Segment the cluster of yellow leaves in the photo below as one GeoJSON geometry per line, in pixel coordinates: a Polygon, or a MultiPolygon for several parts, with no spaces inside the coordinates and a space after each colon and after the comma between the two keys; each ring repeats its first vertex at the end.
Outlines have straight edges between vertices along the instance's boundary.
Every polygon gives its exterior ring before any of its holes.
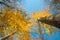
{"type": "MultiPolygon", "coordinates": [[[[37,12],[32,12],[32,16],[33,22],[34,24],[36,20],[37,22],[37,19],[39,19],[43,17],[50,16],[51,15],[48,10],[49,9],[45,9],[40,12],[36,11],[37,12]]],[[[39,24],[47,30],[46,32],[49,34],[54,31],[52,30],[50,25],[43,23],[39,24]]]]}
{"type": "MultiPolygon", "coordinates": [[[[0,19],[4,24],[3,25],[5,29],[6,27],[6,30],[2,30],[7,34],[11,34],[10,33],[16,30],[18,33],[23,33],[25,34],[21,36],[24,36],[26,38],[27,35],[30,39],[30,37],[29,33],[25,33],[26,31],[29,32],[29,28],[31,24],[31,23],[28,19],[27,21],[26,14],[23,13],[22,15],[20,10],[5,9],[4,11],[3,9],[2,15],[1,13],[0,19]]],[[[22,38],[23,40],[23,37],[22,38]]],[[[20,39],[20,38],[19,37],[19,39],[20,39]]]]}
{"type": "Polygon", "coordinates": [[[20,34],[23,34],[19,36],[17,40],[32,40],[31,36],[30,36],[29,32],[25,31],[23,31],[25,32],[20,34]]]}
{"type": "Polygon", "coordinates": [[[47,9],[45,9],[40,12],[36,11],[38,12],[32,12],[32,17],[33,19],[37,19],[42,17],[49,16],[51,15],[47,9]]]}

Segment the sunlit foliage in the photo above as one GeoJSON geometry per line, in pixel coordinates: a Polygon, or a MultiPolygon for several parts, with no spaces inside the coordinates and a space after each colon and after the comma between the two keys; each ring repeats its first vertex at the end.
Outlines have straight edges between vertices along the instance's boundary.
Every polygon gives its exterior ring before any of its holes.
{"type": "MultiPolygon", "coordinates": [[[[39,27],[37,22],[37,18],[38,19],[42,17],[50,16],[51,15],[47,9],[45,9],[40,12],[36,11],[31,13],[32,19],[33,20],[28,20],[27,14],[26,14],[20,10],[15,10],[11,9],[7,8],[9,9],[2,9],[3,12],[2,13],[0,16],[0,20],[2,23],[0,26],[1,26],[1,30],[0,33],[5,33],[7,35],[13,32],[13,31],[17,31],[16,32],[17,35],[18,33],[17,40],[21,40],[19,39],[24,40],[31,40],[31,36],[30,36],[29,32],[31,29],[30,28],[32,24],[37,25],[35,26],[39,27]],[[3,30],[2,31],[2,29],[3,29],[3,30]]],[[[40,22],[40,28],[42,27],[47,31],[45,32],[49,34],[52,33],[54,31],[50,26],[50,25],[43,23],[40,22]]],[[[40,32],[44,33],[43,30],[43,29],[38,33],[42,33],[40,32]]]]}
{"type": "MultiPolygon", "coordinates": [[[[48,9],[45,9],[40,12],[37,11],[33,12],[32,13],[32,18],[34,20],[32,20],[34,24],[35,23],[36,25],[39,24],[34,22],[38,21],[36,20],[41,18],[44,17],[52,15],[50,14],[48,9]]],[[[45,32],[49,34],[53,32],[53,31],[50,25],[43,23],[40,22],[40,29],[42,26],[45,30],[45,32]]],[[[42,28],[41,32],[44,33],[43,29],[42,28]]]]}
{"type": "MultiPolygon", "coordinates": [[[[20,10],[5,9],[3,9],[3,11],[1,15],[0,16],[0,21],[3,22],[2,25],[0,25],[2,28],[1,27],[2,30],[0,32],[3,31],[1,32],[6,33],[6,35],[10,34],[11,33],[14,31],[15,31],[20,35],[21,32],[23,35],[21,36],[25,37],[26,37],[26,36],[30,38],[30,37],[29,33],[25,33],[28,32],[29,32],[29,28],[31,24],[31,23],[28,19],[27,21],[26,15],[28,14],[23,13],[22,15],[20,10]],[[23,33],[24,33],[25,34],[23,34],[23,33]]],[[[19,37],[19,39],[20,39],[20,38],[19,37]]],[[[23,38],[22,37],[22,39],[23,39],[23,38]]]]}

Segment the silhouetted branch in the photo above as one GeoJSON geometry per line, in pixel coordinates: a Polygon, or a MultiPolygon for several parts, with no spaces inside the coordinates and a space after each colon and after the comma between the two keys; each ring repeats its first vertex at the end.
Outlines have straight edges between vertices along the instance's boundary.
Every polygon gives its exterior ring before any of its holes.
{"type": "Polygon", "coordinates": [[[16,33],[16,31],[14,31],[14,32],[6,36],[1,38],[1,40],[3,40],[7,39],[16,33]]]}
{"type": "Polygon", "coordinates": [[[3,2],[0,2],[0,4],[2,4],[6,6],[7,7],[12,8],[12,7],[3,2]]]}

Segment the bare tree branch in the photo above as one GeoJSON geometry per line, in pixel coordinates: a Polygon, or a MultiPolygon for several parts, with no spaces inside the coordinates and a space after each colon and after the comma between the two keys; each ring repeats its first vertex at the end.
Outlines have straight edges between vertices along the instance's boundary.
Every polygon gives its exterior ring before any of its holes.
{"type": "Polygon", "coordinates": [[[16,31],[14,31],[14,32],[6,36],[1,38],[1,40],[6,40],[7,39],[16,33],[16,31]]]}
{"type": "Polygon", "coordinates": [[[0,2],[0,4],[2,4],[6,6],[7,7],[12,8],[14,8],[8,5],[3,2],[0,2]]]}

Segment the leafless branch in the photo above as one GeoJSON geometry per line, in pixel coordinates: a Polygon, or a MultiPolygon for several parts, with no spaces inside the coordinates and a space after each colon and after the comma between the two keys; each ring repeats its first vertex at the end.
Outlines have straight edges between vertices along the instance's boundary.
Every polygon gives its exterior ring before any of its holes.
{"type": "Polygon", "coordinates": [[[1,40],[4,40],[10,37],[16,33],[16,31],[14,31],[14,32],[6,36],[1,38],[1,40]]]}
{"type": "Polygon", "coordinates": [[[3,2],[0,2],[0,4],[2,4],[6,6],[7,7],[12,8],[12,7],[3,2]]]}

